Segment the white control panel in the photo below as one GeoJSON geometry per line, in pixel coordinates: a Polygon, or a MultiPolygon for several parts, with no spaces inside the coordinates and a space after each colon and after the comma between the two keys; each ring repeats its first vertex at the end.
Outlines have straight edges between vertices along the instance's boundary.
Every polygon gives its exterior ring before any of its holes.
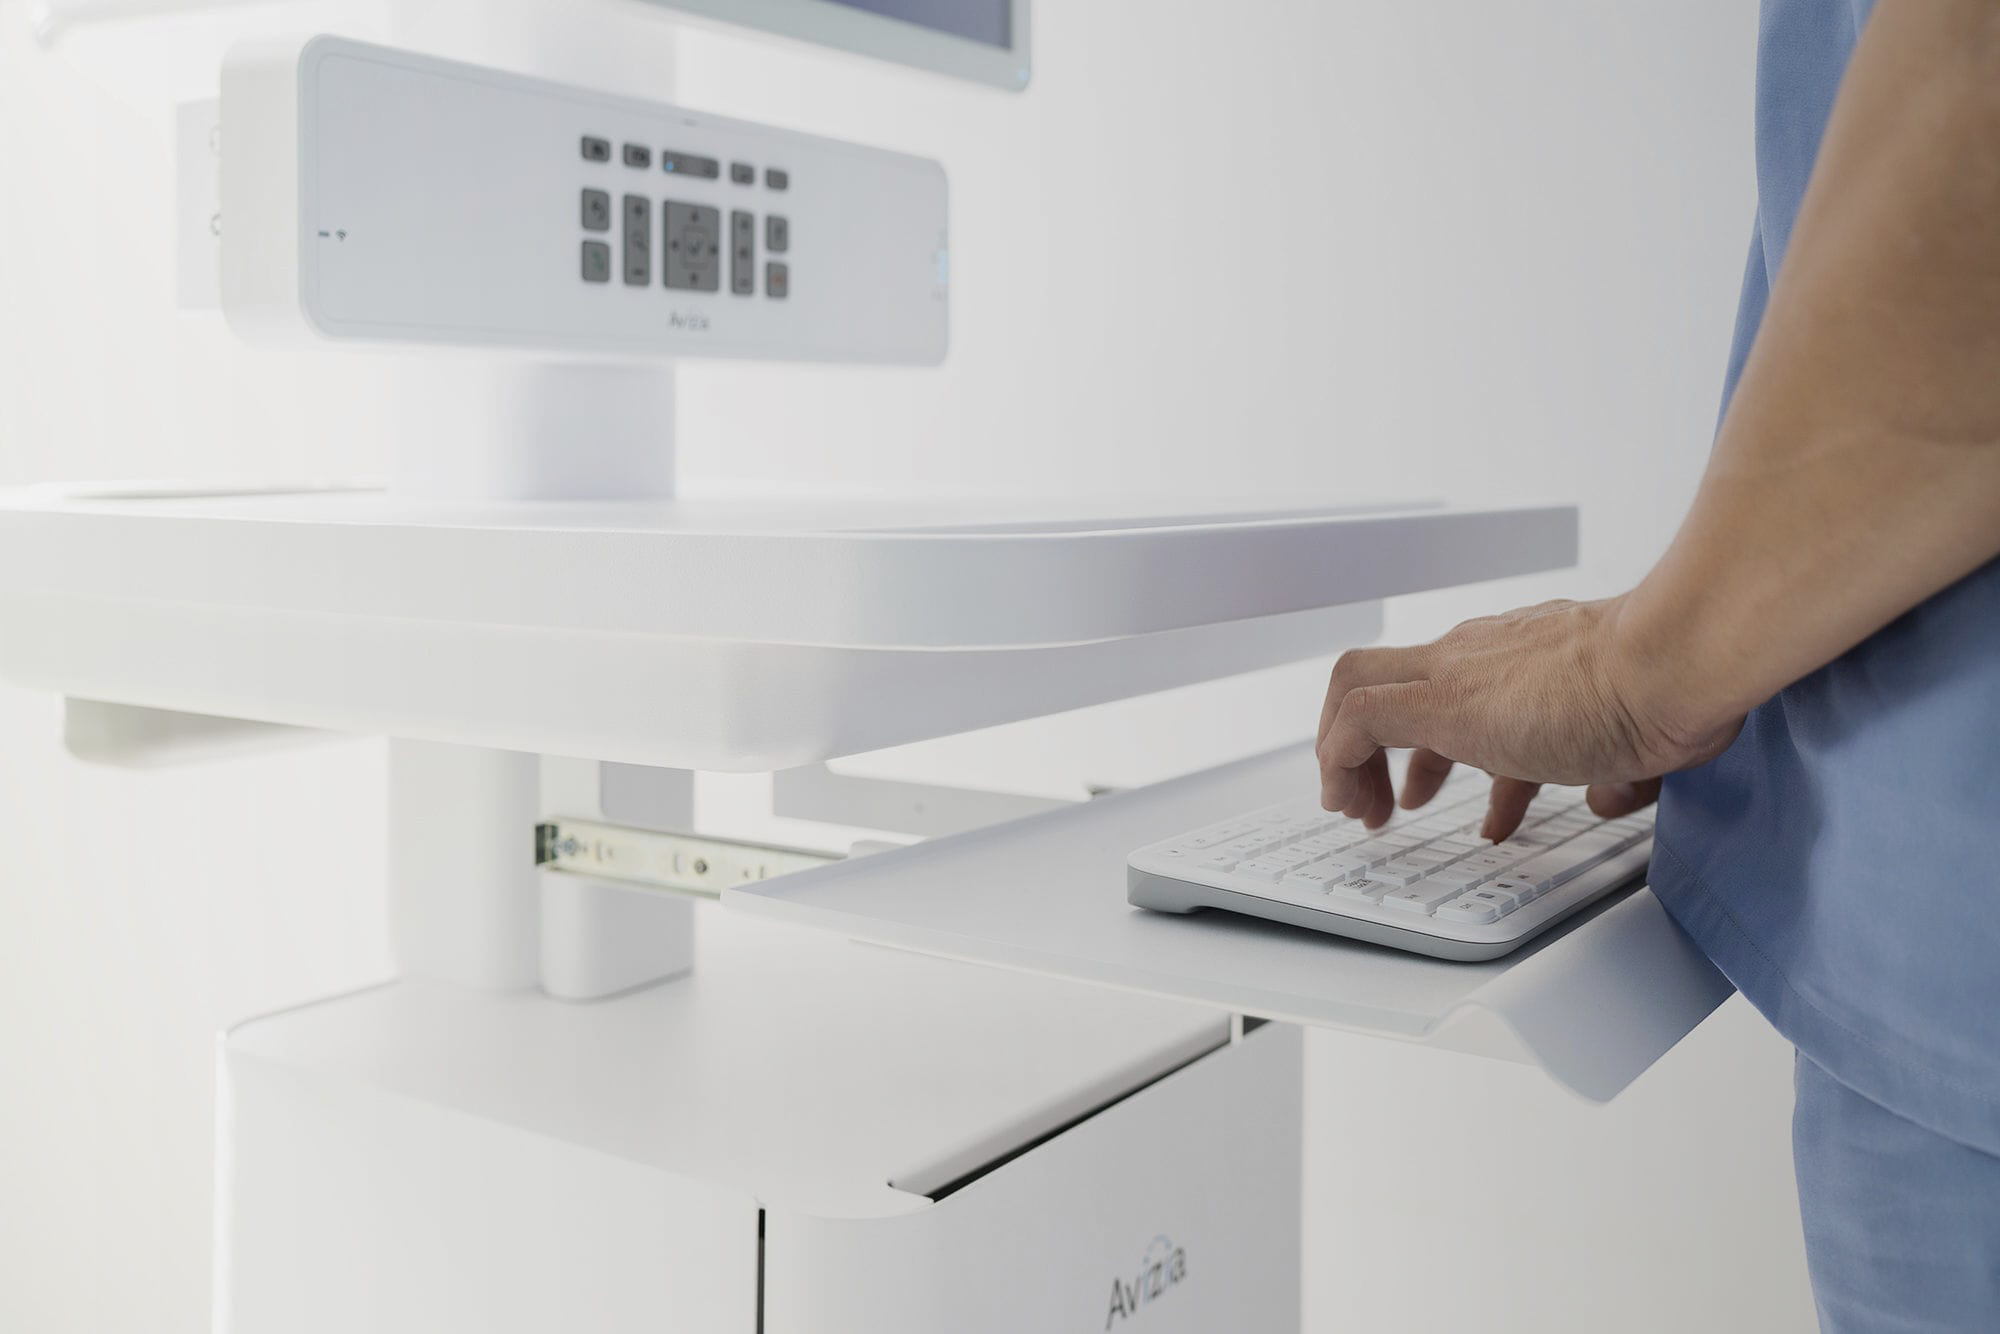
{"type": "Polygon", "coordinates": [[[937,162],[339,39],[319,36],[301,45],[238,49],[226,64],[222,87],[222,276],[224,308],[233,325],[254,337],[299,335],[348,340],[514,346],[540,350],[930,364],[943,360],[948,334],[947,183],[937,162]]]}

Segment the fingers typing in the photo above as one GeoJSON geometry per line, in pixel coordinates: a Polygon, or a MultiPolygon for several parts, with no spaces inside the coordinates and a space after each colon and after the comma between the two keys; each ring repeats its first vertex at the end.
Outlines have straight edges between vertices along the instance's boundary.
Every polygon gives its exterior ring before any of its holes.
{"type": "Polygon", "coordinates": [[[1406,770],[1401,801],[1402,807],[1407,810],[1415,810],[1425,805],[1435,796],[1451,773],[1453,761],[1429,749],[1419,748],[1412,753],[1406,770]]]}
{"type": "Polygon", "coordinates": [[[1518,829],[1542,784],[1501,776],[1493,779],[1488,812],[1481,827],[1481,837],[1494,842],[1504,841],[1518,829]]]}
{"type": "Polygon", "coordinates": [[[1393,808],[1393,795],[1388,780],[1383,748],[1427,745],[1438,723],[1427,686],[1423,681],[1349,688],[1321,738],[1317,751],[1322,777],[1322,803],[1325,809],[1354,813],[1363,790],[1386,803],[1381,819],[1393,808]],[[1362,774],[1365,767],[1380,759],[1380,784],[1362,774]]]}

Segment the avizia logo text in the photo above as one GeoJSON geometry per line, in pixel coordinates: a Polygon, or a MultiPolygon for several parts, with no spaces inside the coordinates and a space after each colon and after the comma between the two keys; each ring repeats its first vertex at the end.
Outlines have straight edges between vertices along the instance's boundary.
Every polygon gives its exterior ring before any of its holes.
{"type": "Polygon", "coordinates": [[[669,313],[668,323],[670,329],[698,332],[707,331],[711,325],[708,316],[699,312],[684,312],[672,309],[669,313]]]}
{"type": "Polygon", "coordinates": [[[1104,1329],[1110,1330],[1120,1321],[1137,1316],[1152,1303],[1166,1295],[1187,1277],[1185,1250],[1163,1235],[1154,1238],[1143,1254],[1138,1270],[1131,1280],[1114,1277],[1104,1329]]]}

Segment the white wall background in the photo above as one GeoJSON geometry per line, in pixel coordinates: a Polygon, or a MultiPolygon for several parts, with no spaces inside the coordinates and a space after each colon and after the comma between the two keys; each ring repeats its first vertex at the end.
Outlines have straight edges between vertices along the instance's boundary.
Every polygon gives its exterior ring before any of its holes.
{"type": "MultiPolygon", "coordinates": [[[[1577,572],[1399,601],[1390,633],[1413,639],[1501,603],[1612,591],[1635,579],[1668,538],[1705,455],[1751,208],[1748,139],[1754,6],[1722,0],[1492,4],[1476,0],[1042,0],[1035,87],[1018,98],[706,29],[683,40],[679,97],[690,104],[940,156],[954,177],[955,348],[942,372],[702,366],[683,371],[682,457],[688,473],[821,485],[1312,499],[1414,495],[1583,504],[1585,559],[1577,572]]],[[[227,1022],[383,975],[379,746],[364,741],[159,775],[91,771],[62,756],[56,700],[0,690],[0,1330],[190,1332],[206,1327],[212,1035],[227,1022]]],[[[1322,1034],[1311,1043],[1307,1244],[1310,1330],[1809,1330],[1787,1146],[1787,1051],[1735,1001],[1607,1110],[1574,1104],[1528,1070],[1322,1034]],[[1437,1280],[1408,1289],[1413,1255],[1438,1263],[1437,1280]]],[[[370,362],[245,352],[213,321],[173,313],[170,120],[111,96],[28,41],[22,0],[0,1],[0,482],[161,475],[217,477],[379,474],[388,460],[369,415],[370,362]]],[[[1082,777],[1128,783],[1292,739],[1311,727],[1324,665],[1309,665],[872,758],[866,767],[1062,791],[1082,777]]]]}

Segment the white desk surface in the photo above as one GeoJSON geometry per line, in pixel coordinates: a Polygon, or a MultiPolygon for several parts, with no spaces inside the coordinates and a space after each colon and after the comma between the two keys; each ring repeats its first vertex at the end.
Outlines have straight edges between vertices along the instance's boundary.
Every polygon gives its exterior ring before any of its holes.
{"type": "Polygon", "coordinates": [[[1234,514],[1072,502],[749,498],[617,503],[421,503],[360,490],[211,494],[160,487],[42,488],[0,494],[0,676],[85,699],[276,723],[677,767],[764,772],[1339,652],[1376,635],[1381,597],[1566,566],[1576,559],[1575,510],[1314,507],[1234,514]]]}

